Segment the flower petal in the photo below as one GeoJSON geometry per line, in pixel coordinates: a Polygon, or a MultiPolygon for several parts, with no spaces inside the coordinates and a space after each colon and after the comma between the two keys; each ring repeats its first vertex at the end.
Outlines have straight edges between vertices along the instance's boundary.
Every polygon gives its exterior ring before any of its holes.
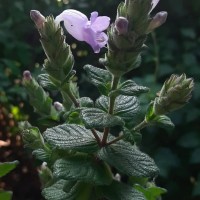
{"type": "Polygon", "coordinates": [[[69,33],[70,34],[76,39],[80,41],[84,41],[83,32],[83,30],[85,26],[88,21],[88,20],[87,16],[80,12],[76,10],[70,9],[63,11],[61,14],[56,17],[55,22],[58,23],[61,21],[64,21],[64,25],[66,29],[69,33]]]}
{"type": "Polygon", "coordinates": [[[98,16],[98,12],[97,11],[93,11],[95,12],[92,12],[90,18],[91,24],[95,21],[98,16]]]}
{"type": "Polygon", "coordinates": [[[151,12],[156,6],[160,0],[152,0],[152,6],[150,11],[149,12],[150,14],[151,12]]]}
{"type": "Polygon", "coordinates": [[[84,41],[88,43],[93,49],[95,53],[99,53],[100,49],[100,48],[96,40],[96,33],[90,28],[85,28],[84,35],[84,41]]]}
{"type": "Polygon", "coordinates": [[[110,23],[110,18],[106,16],[99,16],[101,17],[97,17],[93,22],[92,24],[91,22],[91,27],[94,31],[99,32],[101,32],[107,29],[110,23]]]}

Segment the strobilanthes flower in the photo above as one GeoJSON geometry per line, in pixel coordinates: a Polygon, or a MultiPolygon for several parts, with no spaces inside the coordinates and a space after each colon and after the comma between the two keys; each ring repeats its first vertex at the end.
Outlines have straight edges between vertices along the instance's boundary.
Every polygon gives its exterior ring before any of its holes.
{"type": "Polygon", "coordinates": [[[55,20],[56,23],[61,23],[59,22],[64,21],[64,25],[67,31],[76,39],[80,41],[84,41],[88,43],[93,49],[95,53],[99,53],[101,48],[105,46],[107,44],[108,38],[106,34],[103,31],[107,29],[110,23],[110,18],[106,16],[99,16],[98,18],[98,12],[92,12],[91,15],[90,20],[88,20],[87,16],[80,12],[76,10],[71,9],[67,9],[57,16],[55,20]]]}

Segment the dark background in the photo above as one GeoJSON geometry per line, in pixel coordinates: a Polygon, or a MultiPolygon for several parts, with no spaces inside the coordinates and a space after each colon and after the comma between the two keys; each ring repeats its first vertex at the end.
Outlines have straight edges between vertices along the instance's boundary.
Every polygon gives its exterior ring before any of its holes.
{"type": "MultiPolygon", "coordinates": [[[[177,199],[186,200],[195,200],[200,199],[200,83],[200,34],[200,0],[162,0],[151,14],[154,14],[159,11],[167,11],[169,15],[166,23],[153,34],[148,37],[147,44],[150,48],[143,55],[143,61],[141,67],[128,74],[127,78],[134,79],[137,83],[141,83],[151,88],[147,102],[155,97],[165,79],[172,73],[186,73],[188,77],[193,77],[195,82],[195,87],[192,100],[186,107],[170,115],[177,128],[172,131],[167,131],[163,129],[155,128],[148,128],[143,131],[143,141],[141,145],[142,150],[151,155],[155,160],[160,169],[160,175],[156,180],[158,185],[167,189],[168,193],[162,197],[165,200],[173,200],[177,199]]],[[[119,0],[108,0],[104,1],[92,0],[71,0],[67,1],[45,0],[0,0],[0,139],[7,142],[0,146],[0,161],[7,161],[20,160],[20,164],[15,170],[0,181],[0,187],[9,190],[13,190],[13,200],[38,200],[43,198],[40,195],[40,185],[37,174],[37,169],[40,163],[33,158],[28,150],[24,150],[17,126],[17,121],[29,119],[33,124],[37,124],[36,120],[37,116],[29,105],[25,91],[21,84],[22,72],[27,69],[31,71],[35,76],[41,72],[44,55],[39,40],[39,36],[29,16],[29,10],[34,9],[39,10],[46,16],[53,13],[54,17],[67,8],[71,8],[79,10],[89,16],[90,12],[97,10],[100,15],[107,15],[114,21],[119,0]]],[[[94,54],[88,45],[84,43],[78,43],[71,36],[67,35],[67,43],[78,45],[73,51],[76,61],[75,69],[77,70],[78,82],[81,92],[81,96],[89,96],[95,99],[98,94],[95,88],[88,83],[82,68],[85,64],[89,63],[99,67],[98,58],[104,54],[104,49],[99,55],[94,54]]]]}

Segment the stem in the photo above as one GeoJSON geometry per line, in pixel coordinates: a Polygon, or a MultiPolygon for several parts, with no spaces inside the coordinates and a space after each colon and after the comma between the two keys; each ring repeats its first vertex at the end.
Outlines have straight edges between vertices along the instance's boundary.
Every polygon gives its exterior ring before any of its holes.
{"type": "Polygon", "coordinates": [[[154,46],[155,60],[155,70],[154,74],[155,80],[156,81],[158,76],[159,70],[160,61],[159,58],[159,47],[157,41],[155,32],[152,32],[151,34],[154,46]]]}
{"type": "Polygon", "coordinates": [[[124,135],[121,135],[119,136],[113,140],[107,143],[106,145],[110,145],[117,142],[118,141],[122,139],[123,139],[124,135]]]}
{"type": "Polygon", "coordinates": [[[92,132],[99,146],[101,146],[101,141],[98,135],[99,134],[97,134],[95,129],[91,129],[92,132]]]}
{"type": "MultiPolygon", "coordinates": [[[[114,111],[114,108],[116,96],[111,96],[109,99],[109,103],[108,114],[112,115],[114,111]]],[[[104,130],[102,142],[102,144],[100,145],[105,146],[107,142],[107,138],[109,133],[110,128],[108,127],[107,126],[104,130]]],[[[113,90],[117,89],[118,84],[120,79],[120,77],[113,76],[112,79],[112,84],[111,91],[113,91],[113,90]]]]}
{"type": "Polygon", "coordinates": [[[135,131],[139,131],[144,128],[148,125],[148,122],[145,120],[143,120],[140,124],[136,125],[133,129],[135,131]]]}
{"type": "Polygon", "coordinates": [[[65,92],[66,92],[66,93],[75,106],[76,108],[80,107],[79,103],[76,98],[72,92],[70,88],[70,87],[69,83],[68,85],[65,92]]]}
{"type": "MultiPolygon", "coordinates": [[[[143,121],[132,129],[135,131],[139,131],[144,128],[148,125],[148,121],[147,123],[145,119],[144,121],[143,121]]],[[[124,135],[121,135],[119,136],[113,140],[107,143],[106,144],[106,145],[110,145],[115,143],[120,140],[123,139],[124,135]]]]}

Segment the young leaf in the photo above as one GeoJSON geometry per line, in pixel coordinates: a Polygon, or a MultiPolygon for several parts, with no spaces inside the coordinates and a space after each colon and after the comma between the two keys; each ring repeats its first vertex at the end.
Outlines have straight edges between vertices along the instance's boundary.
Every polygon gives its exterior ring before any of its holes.
{"type": "Polygon", "coordinates": [[[42,161],[45,162],[43,161],[48,162],[49,161],[51,154],[50,156],[50,152],[48,152],[41,148],[39,148],[35,150],[31,153],[37,158],[37,159],[42,161]]]}
{"type": "Polygon", "coordinates": [[[171,129],[174,128],[174,125],[170,118],[165,115],[160,115],[155,117],[154,118],[154,119],[150,121],[151,126],[152,125],[156,125],[160,127],[171,129]]]}
{"type": "Polygon", "coordinates": [[[38,77],[38,82],[43,88],[51,90],[57,90],[56,84],[55,86],[52,82],[52,81],[49,80],[49,75],[47,74],[40,74],[38,77]]]}
{"type": "Polygon", "coordinates": [[[83,97],[77,100],[79,101],[81,107],[94,107],[94,103],[92,99],[88,97],[83,97]]]}
{"type": "Polygon", "coordinates": [[[134,81],[130,80],[128,80],[126,81],[120,85],[118,89],[110,92],[109,95],[110,96],[114,95],[118,95],[135,96],[139,96],[140,94],[145,93],[149,91],[149,88],[142,86],[137,85],[134,81]]]}
{"type": "Polygon", "coordinates": [[[82,126],[73,124],[64,124],[51,128],[47,129],[44,133],[44,137],[50,145],[51,145],[60,149],[66,149],[75,150],[83,152],[93,152],[97,151],[98,147],[97,141],[95,139],[91,131],[82,126]]]}
{"type": "Polygon", "coordinates": [[[158,187],[154,185],[146,188],[144,188],[141,186],[137,184],[137,185],[134,186],[134,188],[143,193],[147,200],[155,200],[159,199],[161,195],[167,192],[166,189],[158,187]]]}
{"type": "Polygon", "coordinates": [[[96,86],[99,89],[100,93],[107,96],[111,86],[111,82],[112,78],[110,73],[106,70],[101,69],[93,66],[91,65],[85,65],[84,68],[86,71],[92,84],[96,86]]]}
{"type": "Polygon", "coordinates": [[[8,162],[0,163],[0,177],[4,176],[14,169],[15,167],[16,169],[16,166],[20,163],[18,161],[14,161],[12,162],[8,162]]]}
{"type": "MultiPolygon", "coordinates": [[[[134,120],[136,117],[140,108],[139,106],[139,102],[137,98],[132,96],[127,96],[121,95],[117,97],[115,102],[114,115],[116,115],[120,117],[126,122],[128,122],[134,120]]],[[[108,97],[104,96],[102,96],[96,100],[96,107],[97,107],[106,111],[108,108],[108,97]]]]}
{"type": "Polygon", "coordinates": [[[120,117],[111,115],[100,109],[96,108],[88,108],[81,111],[81,117],[84,123],[86,128],[90,129],[93,128],[97,128],[112,127],[117,125],[121,125],[121,127],[124,123],[122,119],[120,117]]]}
{"type": "Polygon", "coordinates": [[[10,191],[6,191],[0,190],[0,199],[3,200],[11,200],[12,198],[12,192],[10,191]]]}
{"type": "Polygon", "coordinates": [[[146,200],[142,193],[136,190],[132,187],[128,185],[126,185],[120,182],[114,181],[113,181],[111,185],[107,186],[105,186],[101,187],[104,198],[105,197],[109,200],[142,200],[146,200]]]}
{"type": "Polygon", "coordinates": [[[54,165],[54,171],[53,173],[56,178],[60,178],[73,181],[80,181],[78,180],[85,182],[95,183],[95,185],[107,185],[111,183],[112,181],[112,174],[108,166],[103,162],[97,162],[93,157],[86,155],[76,155],[65,159],[67,160],[61,159],[57,160],[54,165]]]}
{"type": "Polygon", "coordinates": [[[132,144],[138,144],[139,142],[139,145],[142,139],[142,135],[140,133],[133,130],[130,130],[124,127],[123,132],[124,136],[124,140],[130,142],[132,144]]]}
{"type": "Polygon", "coordinates": [[[144,177],[151,177],[149,178],[155,177],[158,173],[158,169],[153,160],[146,154],[138,150],[137,146],[132,146],[131,144],[121,141],[117,143],[106,147],[103,147],[98,153],[98,157],[117,169],[123,173],[129,176],[144,177]]]}

